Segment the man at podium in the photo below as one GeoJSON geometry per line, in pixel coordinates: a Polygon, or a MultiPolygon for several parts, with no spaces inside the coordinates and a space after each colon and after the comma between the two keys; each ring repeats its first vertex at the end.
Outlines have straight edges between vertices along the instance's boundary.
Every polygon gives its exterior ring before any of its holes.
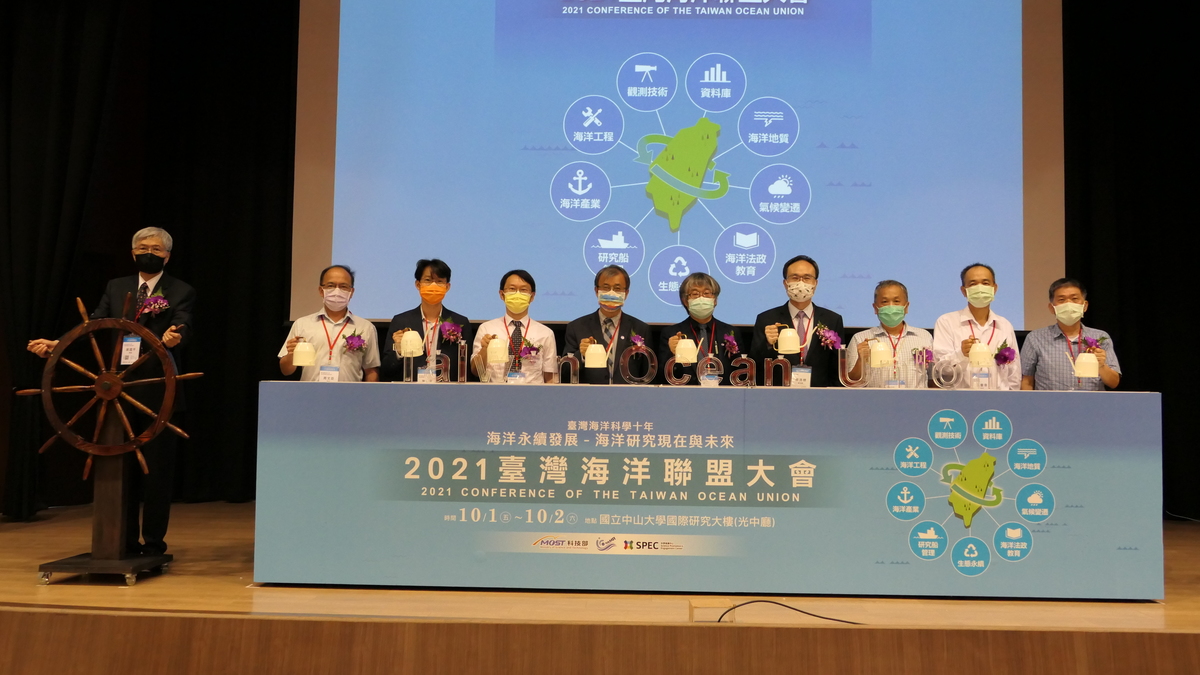
{"type": "MultiPolygon", "coordinates": [[[[149,227],[135,233],[132,240],[132,255],[138,274],[110,280],[91,319],[121,318],[126,296],[132,296],[130,318],[143,326],[159,338],[175,363],[177,372],[181,372],[179,348],[190,339],[195,291],[190,285],[165,273],[164,269],[170,258],[173,245],[171,234],[161,228],[149,227]]],[[[162,555],[167,549],[165,538],[168,527],[172,495],[176,438],[173,433],[162,433],[141,448],[149,473],[144,475],[127,462],[127,475],[133,481],[127,511],[127,555],[162,555]],[[137,501],[143,502],[140,527],[137,501]]],[[[139,388],[138,400],[155,411],[161,407],[164,394],[163,386],[152,384],[139,388]]],[[[136,370],[140,378],[151,378],[164,376],[160,362],[152,357],[136,370]]],[[[28,349],[45,359],[59,341],[40,339],[29,342],[28,349]]],[[[185,409],[185,402],[181,388],[177,385],[173,414],[185,409]]],[[[150,348],[139,344],[140,353],[145,354],[150,348]]]]}

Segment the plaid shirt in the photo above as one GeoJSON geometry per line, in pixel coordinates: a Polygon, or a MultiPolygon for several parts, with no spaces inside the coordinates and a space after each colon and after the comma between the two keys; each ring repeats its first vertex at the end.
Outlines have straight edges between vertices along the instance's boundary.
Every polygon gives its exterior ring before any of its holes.
{"type": "MultiPolygon", "coordinates": [[[[1021,349],[1022,376],[1034,376],[1034,389],[1039,390],[1077,390],[1104,391],[1105,387],[1100,378],[1075,378],[1071,353],[1080,354],[1080,348],[1073,339],[1068,350],[1068,340],[1057,324],[1029,332],[1021,349]]],[[[1119,374],[1120,368],[1112,340],[1105,331],[1082,326],[1081,336],[1097,339],[1108,338],[1101,347],[1105,350],[1107,365],[1119,374]]]]}

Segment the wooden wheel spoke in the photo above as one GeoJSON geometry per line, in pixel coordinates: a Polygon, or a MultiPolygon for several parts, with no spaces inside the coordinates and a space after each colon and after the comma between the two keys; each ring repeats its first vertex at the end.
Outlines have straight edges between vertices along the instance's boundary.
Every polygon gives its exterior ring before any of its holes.
{"type": "Polygon", "coordinates": [[[65,425],[68,428],[74,424],[89,410],[94,406],[97,401],[102,400],[98,397],[94,397],[80,409],[65,425]]]}
{"type": "Polygon", "coordinates": [[[83,325],[89,323],[90,319],[88,313],[84,304],[81,299],[82,298],[76,297],[77,308],[82,318],[83,325]]]}
{"type": "Polygon", "coordinates": [[[95,389],[94,385],[72,385],[68,386],[53,387],[51,391],[55,393],[76,393],[92,391],[95,389]]]}
{"type": "Polygon", "coordinates": [[[117,333],[116,340],[114,346],[110,364],[107,370],[114,372],[116,371],[122,349],[123,339],[127,332],[122,330],[117,333]]]}
{"type": "Polygon", "coordinates": [[[141,355],[139,358],[126,369],[119,374],[119,378],[123,380],[127,374],[139,367],[155,354],[151,351],[141,355]]]}
{"type": "MultiPolygon", "coordinates": [[[[137,409],[147,415],[156,418],[158,414],[152,410],[123,391],[122,390],[120,397],[128,402],[137,409]]],[[[166,427],[173,432],[186,439],[191,438],[188,434],[171,423],[167,422],[166,427]]]]}
{"type": "Polygon", "coordinates": [[[126,433],[131,440],[136,438],[128,418],[119,401],[114,400],[112,404],[119,416],[126,433]]]}
{"type": "Polygon", "coordinates": [[[50,448],[56,440],[60,437],[56,434],[49,439],[39,448],[38,453],[41,454],[50,448]]]}
{"type": "Polygon", "coordinates": [[[90,473],[91,467],[92,469],[93,456],[89,454],[87,458],[83,472],[83,480],[87,480],[90,473]]]}
{"type": "Polygon", "coordinates": [[[89,341],[96,359],[99,372],[105,372],[105,362],[94,333],[88,333],[89,341]]]}
{"type": "Polygon", "coordinates": [[[97,418],[92,443],[99,443],[99,441],[108,407],[108,401],[104,401],[101,406],[97,414],[97,418]]]}
{"type": "Polygon", "coordinates": [[[144,456],[140,448],[135,448],[134,450],[139,464],[144,474],[149,474],[149,470],[144,456]]]}
{"type": "Polygon", "coordinates": [[[60,357],[59,360],[62,363],[93,380],[97,380],[98,376],[72,361],[64,357],[60,357]]]}
{"type": "MultiPolygon", "coordinates": [[[[134,380],[126,382],[122,385],[126,388],[135,386],[139,386],[151,384],[158,384],[166,381],[166,377],[158,377],[139,380],[134,380]]],[[[178,381],[181,380],[189,380],[196,379],[202,376],[202,373],[190,373],[188,374],[178,375],[174,378],[178,381]]]]}

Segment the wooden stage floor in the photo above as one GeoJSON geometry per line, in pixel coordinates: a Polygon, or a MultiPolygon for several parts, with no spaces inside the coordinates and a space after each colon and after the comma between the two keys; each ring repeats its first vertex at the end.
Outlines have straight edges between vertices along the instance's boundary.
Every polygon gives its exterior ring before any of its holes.
{"type": "MultiPolygon", "coordinates": [[[[203,624],[208,634],[276,631],[275,640],[305,640],[309,651],[317,649],[312,640],[330,639],[329,650],[345,649],[347,636],[313,638],[313,622],[375,640],[361,631],[388,631],[402,641],[451,640],[447,632],[467,631],[500,672],[719,672],[718,663],[749,665],[719,653],[678,668],[662,661],[629,670],[603,658],[563,669],[556,655],[546,657],[558,665],[545,669],[486,641],[535,639],[538,631],[552,630],[587,641],[587,631],[602,631],[604,640],[626,640],[619,636],[656,635],[659,649],[722,646],[732,655],[765,640],[778,658],[790,658],[791,649],[777,644],[791,634],[797,645],[820,644],[827,672],[874,672],[871,649],[900,648],[908,642],[924,645],[916,662],[885,667],[882,655],[878,672],[939,672],[962,669],[975,658],[966,644],[986,645],[982,672],[1103,672],[1120,667],[1139,672],[1200,672],[1200,523],[1165,522],[1166,598],[1160,602],[1015,601],[838,597],[779,597],[771,598],[814,613],[861,623],[862,627],[829,622],[769,605],[752,605],[735,611],[729,628],[707,624],[721,608],[753,598],[639,594],[418,590],[335,587],[263,587],[252,584],[254,505],[213,503],[175,506],[169,540],[177,560],[166,575],[147,577],[127,588],[121,578],[55,578],[51,585],[40,585],[38,564],[82,552],[89,540],[91,507],[53,508],[31,523],[0,523],[0,673],[37,672],[38,664],[60,659],[58,672],[103,672],[70,667],[70,659],[39,633],[65,631],[95,631],[102,621],[134,631],[171,624],[162,640],[192,638],[187,622],[203,624]],[[281,622],[309,626],[288,637],[281,622]],[[873,631],[882,641],[875,644],[863,631],[873,631]],[[501,632],[490,636],[484,625],[501,632]]],[[[286,668],[287,657],[269,655],[270,646],[243,647],[238,662],[256,662],[256,672],[352,672],[321,669],[322,657],[310,655],[286,668]]],[[[411,655],[430,646],[411,643],[404,669],[360,661],[354,672],[463,672],[451,666],[471,663],[462,652],[423,662],[411,655]]],[[[93,645],[94,657],[116,666],[122,652],[93,645]]],[[[167,660],[173,672],[218,672],[167,660]]],[[[655,644],[626,648],[654,654],[655,644]]],[[[279,647],[294,659],[306,650],[279,647]]],[[[758,654],[760,666],[776,663],[758,654]]]]}

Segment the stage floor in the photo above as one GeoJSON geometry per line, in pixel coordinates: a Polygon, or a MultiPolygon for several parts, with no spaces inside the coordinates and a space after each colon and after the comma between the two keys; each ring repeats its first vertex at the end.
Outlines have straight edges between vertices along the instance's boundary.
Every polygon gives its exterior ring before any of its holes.
{"type": "MultiPolygon", "coordinates": [[[[40,585],[38,564],[83,552],[90,541],[90,506],[45,510],[34,523],[0,523],[0,608],[84,612],[402,621],[529,622],[676,625],[712,618],[722,607],[762,596],[414,590],[381,588],[255,586],[253,580],[254,504],[176,504],[169,541],[176,559],[167,575],[143,577],[135,587],[125,587],[122,578],[55,577],[51,585],[40,585]]],[[[1160,602],[1097,602],[787,596],[770,598],[814,613],[880,628],[1200,633],[1200,523],[1165,522],[1166,598],[1160,602]]],[[[745,625],[846,627],[761,603],[741,608],[724,621],[745,625]]]]}

